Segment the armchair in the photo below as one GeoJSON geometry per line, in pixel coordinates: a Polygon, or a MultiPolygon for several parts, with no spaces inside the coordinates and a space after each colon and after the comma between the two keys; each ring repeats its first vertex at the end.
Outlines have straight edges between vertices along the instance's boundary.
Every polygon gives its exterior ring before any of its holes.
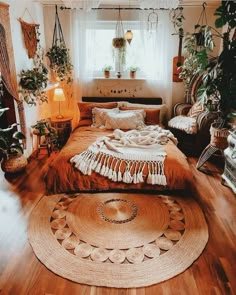
{"type": "Polygon", "coordinates": [[[211,123],[215,120],[217,116],[215,113],[211,113],[207,110],[204,107],[197,99],[197,91],[200,86],[202,82],[202,75],[197,74],[192,77],[188,91],[186,95],[186,103],[179,103],[174,106],[173,113],[173,117],[168,123],[169,129],[175,136],[178,140],[178,145],[179,149],[183,151],[187,155],[195,156],[199,156],[204,148],[209,144],[210,140],[210,129],[211,123]]]}

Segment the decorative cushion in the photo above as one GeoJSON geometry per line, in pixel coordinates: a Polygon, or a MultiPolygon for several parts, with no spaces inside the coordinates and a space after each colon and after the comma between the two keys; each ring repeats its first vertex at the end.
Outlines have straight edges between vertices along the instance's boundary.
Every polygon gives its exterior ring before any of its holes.
{"type": "Polygon", "coordinates": [[[204,107],[202,103],[203,102],[197,101],[199,102],[194,103],[192,107],[190,109],[187,115],[188,116],[194,118],[196,118],[200,113],[204,111],[204,107]]]}
{"type": "Polygon", "coordinates": [[[95,108],[92,109],[92,126],[95,127],[104,127],[106,119],[105,115],[108,113],[117,113],[119,112],[119,108],[108,109],[100,108],[95,107],[95,108]]]}
{"type": "Polygon", "coordinates": [[[173,118],[168,122],[168,126],[172,128],[175,128],[184,131],[188,134],[196,134],[197,132],[197,125],[196,118],[185,116],[180,115],[173,118]]]}
{"type": "Polygon", "coordinates": [[[108,113],[106,114],[106,118],[105,127],[108,129],[139,129],[145,127],[143,114],[141,112],[127,111],[121,111],[118,113],[108,113]]]}
{"type": "Polygon", "coordinates": [[[146,113],[145,122],[146,125],[156,125],[160,124],[160,109],[152,108],[134,107],[126,106],[128,107],[123,106],[125,107],[120,107],[120,110],[134,110],[143,109],[145,112],[146,113]]]}
{"type": "Polygon", "coordinates": [[[78,106],[80,111],[80,117],[79,126],[88,125],[92,125],[92,110],[94,107],[101,108],[109,109],[116,108],[117,106],[117,102],[100,103],[90,102],[78,102],[78,106]]]}

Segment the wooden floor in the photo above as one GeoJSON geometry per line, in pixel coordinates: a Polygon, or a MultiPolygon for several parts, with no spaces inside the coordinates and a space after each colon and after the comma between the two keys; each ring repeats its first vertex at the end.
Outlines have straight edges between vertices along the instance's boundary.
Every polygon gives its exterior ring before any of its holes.
{"type": "Polygon", "coordinates": [[[105,288],[78,284],[62,278],[53,273],[37,260],[27,239],[27,228],[29,215],[35,205],[45,193],[45,188],[43,180],[48,165],[54,155],[49,158],[41,154],[38,159],[31,159],[25,173],[13,178],[6,178],[0,170],[0,294],[22,295],[45,294],[96,295],[157,295],[162,294],[166,295],[189,294],[193,295],[197,294],[208,295],[236,294],[236,201],[234,193],[228,188],[221,185],[220,166],[208,163],[206,167],[212,171],[202,172],[195,169],[196,159],[189,157],[189,162],[192,167],[193,175],[193,182],[192,193],[189,193],[189,197],[195,197],[204,212],[209,228],[209,241],[203,253],[191,267],[181,274],[167,281],[144,288],[132,289],[125,289],[105,288]]]}

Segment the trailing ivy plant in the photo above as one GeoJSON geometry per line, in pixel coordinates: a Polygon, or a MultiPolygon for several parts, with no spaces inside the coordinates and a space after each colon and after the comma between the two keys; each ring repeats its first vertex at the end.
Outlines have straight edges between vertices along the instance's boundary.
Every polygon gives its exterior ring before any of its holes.
{"type": "Polygon", "coordinates": [[[55,73],[59,81],[64,81],[67,83],[71,83],[73,79],[72,76],[72,72],[73,66],[70,59],[69,50],[66,46],[64,42],[60,42],[59,44],[52,45],[52,47],[47,51],[46,55],[49,59],[50,63],[50,67],[55,73]]]}
{"type": "Polygon", "coordinates": [[[26,103],[30,105],[36,105],[37,103],[41,104],[45,102],[48,102],[47,93],[46,95],[45,88],[47,87],[48,81],[48,70],[43,61],[43,51],[41,47],[39,41],[39,37],[38,40],[38,45],[36,54],[33,60],[34,66],[32,69],[22,70],[19,75],[20,79],[19,82],[20,89],[20,93],[26,103]]]}

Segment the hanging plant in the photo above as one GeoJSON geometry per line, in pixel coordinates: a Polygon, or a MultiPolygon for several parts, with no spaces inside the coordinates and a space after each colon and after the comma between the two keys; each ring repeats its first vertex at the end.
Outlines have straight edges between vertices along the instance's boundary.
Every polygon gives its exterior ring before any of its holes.
{"type": "Polygon", "coordinates": [[[68,83],[72,82],[72,71],[73,67],[70,60],[69,51],[64,42],[62,42],[58,45],[54,45],[50,48],[46,54],[46,55],[49,59],[50,63],[50,67],[55,73],[58,78],[59,81],[65,81],[68,83]]]}
{"type": "Polygon", "coordinates": [[[54,72],[56,76],[56,80],[59,82],[63,82],[64,81],[67,83],[71,83],[73,79],[72,78],[72,72],[73,66],[70,59],[69,50],[66,46],[64,39],[62,30],[57,10],[57,6],[56,5],[55,20],[54,31],[53,36],[53,40],[51,48],[47,51],[46,55],[49,59],[50,63],[50,69],[54,72]]]}
{"type": "Polygon", "coordinates": [[[37,41],[38,42],[36,55],[33,60],[34,64],[34,65],[33,69],[23,70],[19,73],[20,78],[19,83],[20,89],[20,93],[22,96],[25,102],[30,105],[36,105],[38,101],[39,105],[40,103],[48,102],[47,93],[46,95],[45,88],[47,87],[48,79],[48,70],[46,66],[44,65],[43,60],[43,51],[40,45],[39,40],[39,31],[37,41]]]}

